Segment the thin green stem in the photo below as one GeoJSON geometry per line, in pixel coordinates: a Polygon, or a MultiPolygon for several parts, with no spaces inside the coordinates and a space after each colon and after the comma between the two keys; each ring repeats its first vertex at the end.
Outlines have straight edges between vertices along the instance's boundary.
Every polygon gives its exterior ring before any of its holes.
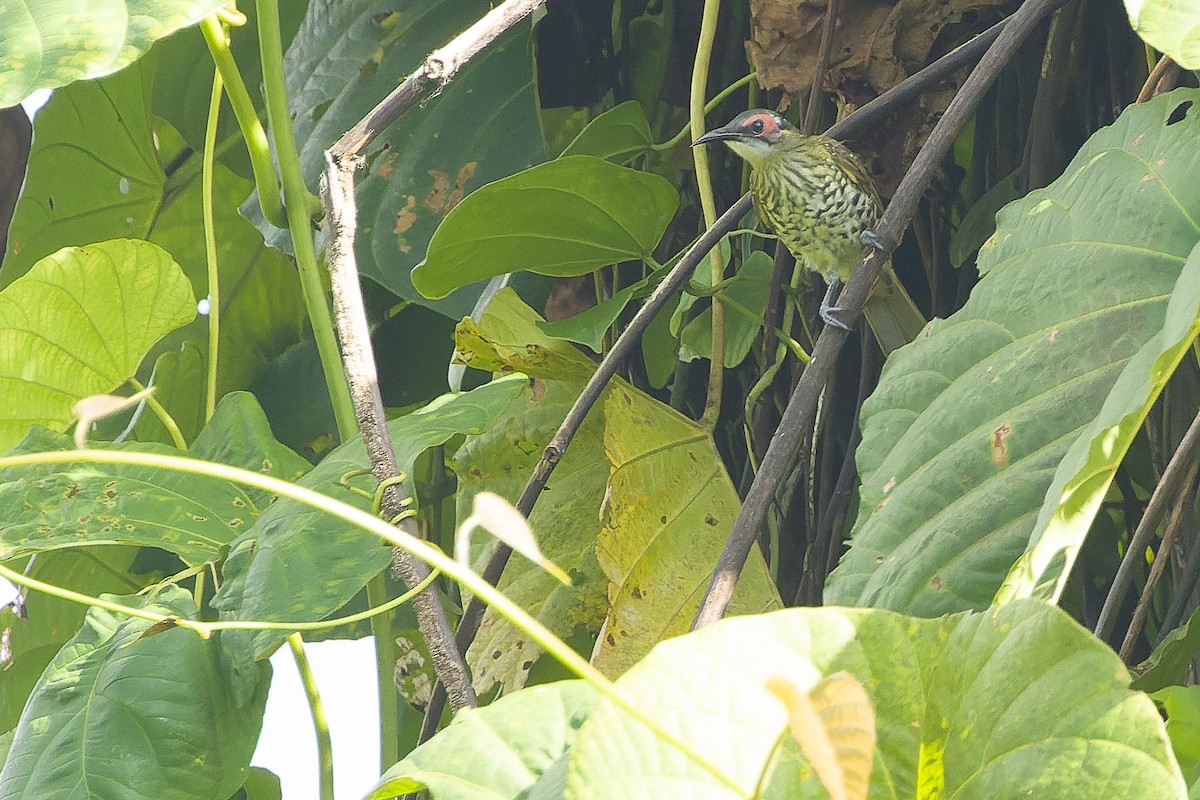
{"type": "MultiPolygon", "coordinates": [[[[267,630],[294,632],[330,630],[339,626],[351,624],[388,612],[409,601],[432,583],[441,573],[435,569],[414,588],[383,604],[351,615],[318,621],[294,621],[272,622],[249,620],[234,620],[202,622],[147,612],[41,582],[14,571],[0,564],[0,575],[15,585],[22,585],[48,595],[83,605],[93,606],[158,623],[170,621],[178,627],[194,631],[207,640],[215,631],[228,630],[262,631],[267,630]]],[[[200,568],[192,568],[159,584],[176,582],[175,578],[197,575],[200,568]]]]}
{"type": "Polygon", "coordinates": [[[277,178],[271,158],[268,139],[229,47],[227,32],[218,19],[219,11],[201,21],[200,27],[219,76],[224,85],[248,151],[260,205],[267,221],[279,228],[287,227],[277,178]]]}
{"type": "MultiPolygon", "coordinates": [[[[395,648],[392,635],[391,614],[377,614],[371,617],[371,627],[375,645],[376,669],[380,723],[380,749],[381,763],[385,769],[400,759],[399,744],[399,697],[393,679],[395,664],[395,648]]],[[[385,575],[379,573],[367,585],[368,606],[381,605],[387,594],[385,575]]],[[[428,585],[437,571],[431,571],[430,577],[421,582],[422,587],[428,585]]]]}
{"type": "MultiPolygon", "coordinates": [[[[692,75],[690,93],[690,116],[692,139],[699,138],[705,131],[705,104],[709,67],[716,31],[721,0],[705,0],[697,49],[692,75]]],[[[719,302],[711,305],[712,322],[711,359],[707,396],[701,421],[706,427],[713,428],[719,416],[724,377],[725,319],[724,308],[719,302]]],[[[697,185],[706,228],[711,228],[717,218],[716,203],[710,174],[706,148],[693,148],[697,185]]],[[[716,285],[723,279],[724,267],[720,249],[716,248],[709,253],[711,284],[716,285]]]]}
{"type": "Polygon", "coordinates": [[[317,685],[304,649],[304,643],[300,633],[292,633],[287,639],[294,658],[310,709],[315,731],[318,752],[319,792],[320,800],[334,800],[333,767],[332,744],[326,715],[317,685]]]}
{"type": "MultiPolygon", "coordinates": [[[[166,469],[217,478],[253,487],[316,508],[375,535],[448,575],[513,624],[564,666],[649,729],[661,740],[676,748],[696,764],[739,795],[743,793],[738,783],[653,719],[584,658],[491,584],[428,543],[405,533],[372,514],[304,487],[266,475],[223,464],[157,453],[88,449],[24,454],[0,457],[0,470],[16,467],[66,463],[107,463],[166,469]]],[[[168,619],[202,633],[199,624],[120,606],[106,601],[95,603],[79,594],[28,579],[18,574],[13,582],[61,597],[158,622],[168,619]]],[[[8,571],[0,564],[0,575],[11,579],[8,571]]]]}
{"type": "Polygon", "coordinates": [[[305,185],[297,152],[288,108],[277,0],[257,0],[258,23],[266,105],[283,187],[287,220],[297,264],[302,290],[334,412],[340,439],[345,442],[355,435],[356,423],[347,381],[341,362],[332,319],[314,249],[308,209],[309,193],[305,185]]]}
{"type": "Polygon", "coordinates": [[[220,301],[219,278],[213,203],[216,137],[222,94],[222,74],[218,71],[214,73],[205,138],[202,171],[202,210],[205,253],[209,287],[207,377],[205,401],[205,421],[210,420],[215,412],[217,389],[217,370],[219,351],[220,301]]]}
{"type": "MultiPolygon", "coordinates": [[[[188,445],[177,423],[163,405],[155,398],[154,393],[149,393],[144,400],[171,437],[173,444],[180,450],[187,450],[188,445]]],[[[128,383],[138,392],[144,392],[147,388],[135,378],[130,377],[128,383]]]]}
{"type": "MultiPolygon", "coordinates": [[[[705,104],[705,114],[711,112],[731,94],[757,77],[757,72],[752,72],[739,79],[721,91],[705,104]]],[[[671,150],[685,140],[692,131],[691,123],[685,126],[672,138],[661,143],[652,144],[651,149],[659,152],[671,150]]]]}

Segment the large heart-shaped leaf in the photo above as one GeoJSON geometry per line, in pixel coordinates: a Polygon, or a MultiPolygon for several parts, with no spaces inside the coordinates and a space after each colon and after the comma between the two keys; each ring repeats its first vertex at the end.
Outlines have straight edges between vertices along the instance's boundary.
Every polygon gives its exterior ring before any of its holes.
{"type": "Polygon", "coordinates": [[[696,633],[664,642],[616,683],[626,700],[705,762],[700,764],[608,699],[601,702],[586,719],[572,748],[565,797],[570,800],[642,797],[719,799],[764,796],[818,800],[829,796],[799,753],[773,766],[772,757],[787,732],[788,708],[768,686],[781,678],[805,692],[824,677],[845,670],[864,686],[875,710],[877,743],[868,796],[874,800],[941,797],[959,800],[1015,800],[1019,798],[1184,800],[1187,791],[1166,739],[1163,722],[1147,696],[1128,691],[1129,675],[1115,654],[1057,608],[1026,599],[988,611],[921,621],[885,611],[854,609],[799,609],[722,621],[696,633]],[[771,767],[770,785],[790,785],[791,792],[758,794],[771,767]]]}
{"type": "MultiPolygon", "coordinates": [[[[604,525],[596,544],[597,558],[609,579],[611,608],[595,663],[608,674],[620,674],[641,658],[658,642],[687,631],[741,504],[709,433],[702,425],[625,384],[615,384],[605,403],[604,448],[612,467],[604,509],[604,525]]],[[[739,579],[730,608],[730,614],[755,614],[776,609],[782,606],[761,552],[755,547],[739,579]]]]}
{"type": "Polygon", "coordinates": [[[983,278],[962,311],[932,325],[917,341],[893,354],[862,414],[863,441],[856,455],[862,482],[860,513],[853,530],[851,548],[829,580],[824,598],[830,603],[884,607],[927,616],[989,605],[1009,570],[1026,547],[1060,462],[1100,412],[1128,361],[1163,330],[1167,301],[1198,238],[1195,219],[1200,216],[1200,154],[1193,145],[1200,132],[1200,91],[1181,90],[1130,108],[1111,126],[1096,133],[1054,184],[1006,207],[998,217],[996,235],[979,255],[983,278]]]}
{"type": "Polygon", "coordinates": [[[0,405],[6,410],[0,419],[0,450],[7,450],[35,424],[61,428],[71,421],[73,404],[87,396],[111,392],[132,377],[152,345],[165,335],[190,321],[195,315],[195,301],[186,278],[168,254],[156,246],[143,241],[116,240],[78,248],[66,248],[41,260],[24,276],[0,292],[0,405]]]}
{"type": "Polygon", "coordinates": [[[37,89],[61,87],[75,81],[100,77],[122,69],[143,55],[155,41],[196,22],[227,3],[223,0],[173,0],[166,2],[151,0],[70,0],[48,3],[43,0],[6,0],[0,7],[0,73],[0,107],[14,106],[37,89]]]}
{"type": "MultiPolygon", "coordinates": [[[[245,655],[227,647],[220,635],[204,640],[191,631],[176,629],[144,637],[151,622],[95,608],[89,611],[81,631],[65,646],[47,668],[24,710],[0,778],[0,798],[112,797],[117,798],[228,798],[244,783],[260,729],[270,675],[269,664],[249,664],[245,655]]],[[[161,614],[193,618],[197,612],[189,592],[174,586],[161,590],[152,600],[144,596],[119,597],[118,602],[161,614]]]]}

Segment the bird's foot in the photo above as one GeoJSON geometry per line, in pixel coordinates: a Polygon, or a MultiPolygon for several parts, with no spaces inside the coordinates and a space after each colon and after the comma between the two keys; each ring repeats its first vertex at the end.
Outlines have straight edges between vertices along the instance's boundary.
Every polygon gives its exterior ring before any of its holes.
{"type": "Polygon", "coordinates": [[[865,230],[860,234],[860,238],[863,244],[876,250],[883,251],[887,249],[885,243],[876,234],[873,230],[865,230]]]}
{"type": "Polygon", "coordinates": [[[851,329],[835,315],[843,310],[841,307],[833,306],[827,306],[823,304],[819,311],[820,318],[828,325],[848,332],[851,329]]]}

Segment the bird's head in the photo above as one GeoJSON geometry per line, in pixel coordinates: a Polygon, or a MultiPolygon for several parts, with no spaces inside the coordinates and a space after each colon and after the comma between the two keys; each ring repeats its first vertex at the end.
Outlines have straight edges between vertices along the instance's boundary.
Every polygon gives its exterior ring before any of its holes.
{"type": "Polygon", "coordinates": [[[798,133],[792,125],[777,113],[763,109],[753,109],[740,114],[726,125],[704,134],[693,142],[693,146],[715,141],[723,141],[740,156],[756,166],[770,156],[775,146],[789,137],[798,133]]]}

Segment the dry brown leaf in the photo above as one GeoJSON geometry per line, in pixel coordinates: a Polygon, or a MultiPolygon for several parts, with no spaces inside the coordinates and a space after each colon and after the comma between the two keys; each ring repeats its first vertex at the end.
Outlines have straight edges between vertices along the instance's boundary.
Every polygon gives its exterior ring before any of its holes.
{"type": "MultiPolygon", "coordinates": [[[[838,24],[835,30],[828,72],[822,82],[825,90],[838,96],[848,111],[866,103],[999,20],[1011,4],[1005,0],[842,0],[838,24]]],[[[827,0],[751,0],[752,28],[746,51],[764,89],[782,91],[785,101],[805,94],[813,84],[827,0]]],[[[874,134],[860,138],[854,149],[869,163],[882,194],[889,197],[934,124],[953,97],[965,71],[954,80],[926,92],[918,103],[900,111],[874,134]]]]}

